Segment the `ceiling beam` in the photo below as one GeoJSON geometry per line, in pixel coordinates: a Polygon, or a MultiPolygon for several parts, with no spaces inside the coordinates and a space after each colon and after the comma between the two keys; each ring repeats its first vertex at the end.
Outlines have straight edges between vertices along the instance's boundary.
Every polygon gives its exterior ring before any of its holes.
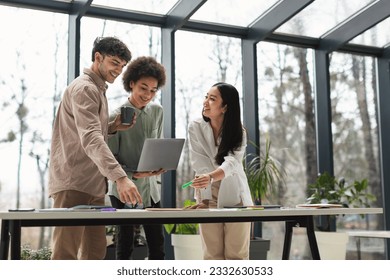
{"type": "Polygon", "coordinates": [[[175,31],[182,27],[195,12],[208,0],[180,0],[180,1],[175,4],[175,5],[167,14],[166,22],[164,28],[173,29],[171,30],[175,31]]]}
{"type": "Polygon", "coordinates": [[[210,34],[240,38],[246,37],[248,32],[248,28],[246,27],[235,26],[224,24],[207,22],[194,20],[190,20],[185,23],[181,28],[181,30],[210,34]]]}
{"type": "Polygon", "coordinates": [[[281,0],[274,5],[258,18],[248,26],[249,30],[247,39],[252,40],[258,42],[264,39],[276,29],[282,25],[314,1],[315,0],[281,0]]]}
{"type": "Polygon", "coordinates": [[[385,48],[383,52],[383,57],[388,58],[390,58],[390,46],[389,46],[385,47],[385,48]]]}
{"type": "Polygon", "coordinates": [[[84,16],[86,12],[89,8],[90,7],[93,0],[74,0],[71,7],[70,14],[75,15],[76,15],[79,17],[80,17],[84,16]]]}
{"type": "Polygon", "coordinates": [[[9,6],[21,8],[25,8],[39,10],[48,11],[53,12],[64,13],[68,14],[71,9],[72,5],[71,3],[58,1],[36,0],[0,0],[0,4],[3,4],[9,6]]]}
{"type": "Polygon", "coordinates": [[[375,25],[385,19],[390,15],[390,1],[386,0],[379,0],[368,5],[354,14],[350,17],[323,35],[320,39],[320,44],[319,48],[328,52],[334,51],[338,49],[354,38],[375,25]]]}
{"type": "Polygon", "coordinates": [[[147,13],[136,11],[130,11],[121,9],[105,7],[98,7],[92,5],[86,13],[86,16],[97,18],[130,23],[140,24],[158,27],[160,27],[164,25],[166,21],[166,16],[164,15],[149,14],[147,13]]]}
{"type": "Polygon", "coordinates": [[[349,43],[340,47],[337,51],[340,52],[358,55],[365,55],[376,56],[380,57],[383,56],[383,48],[374,46],[362,45],[360,45],[349,43]]]}
{"type": "Polygon", "coordinates": [[[294,46],[298,47],[309,48],[317,48],[319,44],[319,39],[313,37],[281,33],[270,33],[263,41],[281,44],[285,44],[294,46]]]}

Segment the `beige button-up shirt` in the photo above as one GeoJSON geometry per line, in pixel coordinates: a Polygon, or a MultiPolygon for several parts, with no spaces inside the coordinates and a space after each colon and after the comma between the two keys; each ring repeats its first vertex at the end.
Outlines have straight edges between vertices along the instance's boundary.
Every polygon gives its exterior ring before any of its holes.
{"type": "Polygon", "coordinates": [[[107,87],[106,83],[90,69],[84,69],[84,74],[78,77],[69,85],[65,91],[61,102],[59,106],[53,130],[51,146],[49,177],[49,195],[62,191],[69,190],[75,190],[89,194],[98,197],[104,196],[107,190],[107,179],[114,181],[127,175],[115,158],[107,145],[108,135],[108,104],[105,95],[107,87]]]}

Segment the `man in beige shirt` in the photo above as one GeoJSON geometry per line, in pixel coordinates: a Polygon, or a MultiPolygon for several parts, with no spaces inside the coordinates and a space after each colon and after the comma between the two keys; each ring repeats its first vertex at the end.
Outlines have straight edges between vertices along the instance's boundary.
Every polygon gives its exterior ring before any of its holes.
{"type": "MultiPolygon", "coordinates": [[[[49,176],[49,194],[54,200],[53,208],[67,208],[79,205],[104,205],[104,198],[107,191],[107,179],[111,180],[116,182],[121,202],[127,203],[142,203],[142,199],[134,183],[127,177],[126,173],[114,157],[107,144],[108,134],[121,130],[126,130],[135,124],[135,116],[131,125],[121,125],[119,115],[109,124],[108,105],[105,94],[107,87],[106,82],[111,83],[122,73],[123,69],[131,59],[131,53],[123,42],[114,37],[96,38],[92,52],[92,67],[84,69],[84,73],[75,79],[66,89],[58,110],[53,130],[51,148],[49,176]]],[[[78,226],[76,227],[55,227],[53,234],[53,248],[52,259],[104,259],[106,251],[105,226],[78,226]]]]}

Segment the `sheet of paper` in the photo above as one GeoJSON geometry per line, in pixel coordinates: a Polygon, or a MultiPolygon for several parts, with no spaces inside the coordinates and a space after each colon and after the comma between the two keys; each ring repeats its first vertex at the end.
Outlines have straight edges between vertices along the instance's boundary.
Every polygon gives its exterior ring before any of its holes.
{"type": "Polygon", "coordinates": [[[341,204],[334,204],[324,203],[321,203],[317,204],[299,204],[295,206],[298,208],[340,208],[344,206],[341,204]]]}
{"type": "Polygon", "coordinates": [[[75,211],[71,208],[44,208],[42,209],[38,209],[35,211],[42,212],[71,212],[75,211]]]}

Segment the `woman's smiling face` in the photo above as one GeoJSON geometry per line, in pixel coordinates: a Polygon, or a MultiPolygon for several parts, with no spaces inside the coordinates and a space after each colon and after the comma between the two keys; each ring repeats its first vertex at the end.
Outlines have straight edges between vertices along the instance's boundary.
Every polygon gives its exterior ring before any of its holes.
{"type": "Polygon", "coordinates": [[[226,110],[226,105],[223,105],[223,101],[220,93],[217,87],[212,87],[207,94],[203,103],[203,115],[208,118],[212,119],[221,118],[225,112],[226,110]]]}
{"type": "Polygon", "coordinates": [[[137,82],[131,81],[130,84],[131,92],[130,101],[136,108],[141,109],[145,107],[149,102],[153,100],[158,90],[158,81],[156,78],[150,77],[143,77],[136,81],[137,82]]]}

